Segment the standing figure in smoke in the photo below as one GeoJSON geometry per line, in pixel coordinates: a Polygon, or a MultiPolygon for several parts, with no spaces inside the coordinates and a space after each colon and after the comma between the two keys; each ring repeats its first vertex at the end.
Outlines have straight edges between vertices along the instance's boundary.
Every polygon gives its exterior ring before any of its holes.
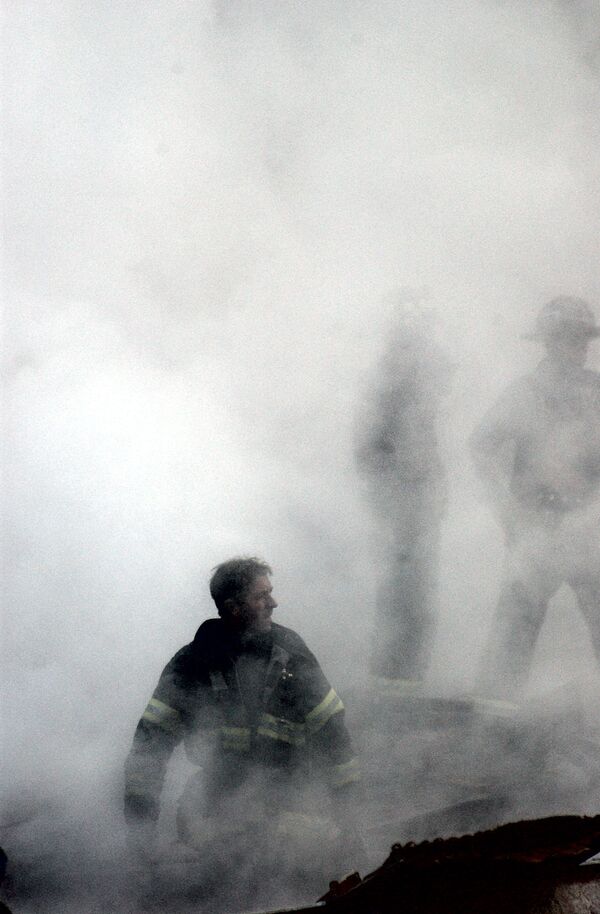
{"type": "MultiPolygon", "coordinates": [[[[183,740],[189,760],[204,765],[207,746],[212,740],[210,761],[191,777],[180,800],[177,821],[180,842],[197,855],[192,866],[201,892],[222,892],[224,886],[243,883],[243,874],[250,873],[251,885],[261,884],[273,870],[283,882],[287,865],[304,878],[316,860],[325,862],[327,839],[339,849],[355,835],[351,827],[358,777],[357,764],[345,724],[343,703],[329,683],[312,653],[297,633],[271,621],[276,604],[270,583],[271,567],[256,558],[235,558],[215,567],[209,586],[219,617],[203,622],[191,643],[179,650],[166,666],[136,730],[126,765],[125,808],[130,847],[140,860],[152,858],[160,799],[167,763],[176,745],[183,740]],[[315,815],[308,786],[317,770],[330,791],[330,815],[315,815]]],[[[259,901],[242,892],[243,898],[226,898],[226,904],[247,907],[259,901]]]]}
{"type": "Polygon", "coordinates": [[[400,694],[410,694],[418,691],[427,671],[436,627],[436,601],[441,523],[446,509],[447,493],[446,474],[440,454],[437,425],[440,403],[449,388],[452,364],[433,338],[433,314],[421,308],[413,293],[397,297],[389,338],[367,398],[367,408],[359,422],[356,456],[358,468],[366,482],[367,494],[377,527],[378,549],[376,564],[380,571],[376,602],[376,616],[371,658],[372,675],[394,681],[393,690],[400,694]]]}
{"type": "Polygon", "coordinates": [[[582,299],[564,296],[553,299],[540,310],[534,332],[525,337],[542,343],[547,353],[534,372],[514,382],[486,414],[472,436],[471,447],[475,465],[506,538],[506,568],[480,678],[480,687],[486,698],[513,698],[525,684],[549,600],[566,581],[572,588],[589,627],[596,656],[600,662],[600,535],[598,495],[600,487],[600,374],[584,368],[590,341],[600,335],[594,314],[582,299]]]}

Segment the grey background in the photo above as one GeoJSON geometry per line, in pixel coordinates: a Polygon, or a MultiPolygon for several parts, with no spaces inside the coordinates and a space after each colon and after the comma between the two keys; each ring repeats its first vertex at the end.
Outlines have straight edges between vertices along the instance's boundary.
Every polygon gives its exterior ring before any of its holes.
{"type": "MultiPolygon", "coordinates": [[[[440,627],[431,674],[432,688],[446,695],[468,691],[496,597],[502,554],[501,535],[478,495],[464,445],[473,424],[507,382],[540,358],[535,345],[519,339],[546,298],[566,292],[600,303],[599,227],[600,8],[596,2],[386,2],[343,0],[291,2],[24,2],[3,3],[4,108],[4,537],[5,749],[10,799],[58,797],[75,820],[107,822],[106,841],[119,821],[122,760],[134,727],[163,664],[212,611],[206,585],[211,566],[237,552],[261,554],[275,566],[276,619],[303,632],[341,692],[363,678],[372,610],[374,571],[368,515],[352,460],[353,422],[369,372],[385,338],[391,288],[426,288],[437,318],[432,331],[458,366],[441,429],[453,496],[445,525],[440,627]]],[[[591,648],[568,592],[555,599],[537,652],[532,692],[593,674],[591,648]]]]}

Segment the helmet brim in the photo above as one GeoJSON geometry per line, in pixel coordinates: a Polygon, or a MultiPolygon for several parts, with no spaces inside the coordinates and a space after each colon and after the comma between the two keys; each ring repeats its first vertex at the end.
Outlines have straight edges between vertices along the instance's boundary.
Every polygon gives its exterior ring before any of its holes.
{"type": "Polygon", "coordinates": [[[578,325],[563,324],[561,327],[557,327],[550,331],[537,331],[521,334],[521,339],[531,341],[543,341],[553,337],[565,335],[578,336],[590,339],[596,338],[600,336],[600,327],[582,327],[578,325]]]}

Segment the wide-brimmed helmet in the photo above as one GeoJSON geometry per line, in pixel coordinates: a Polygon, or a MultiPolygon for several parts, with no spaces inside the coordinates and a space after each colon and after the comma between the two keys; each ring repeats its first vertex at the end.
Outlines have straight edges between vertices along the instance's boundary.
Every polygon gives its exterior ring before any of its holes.
{"type": "Polygon", "coordinates": [[[534,330],[524,335],[524,339],[544,340],[550,337],[559,336],[570,334],[592,338],[600,336],[600,328],[597,323],[595,315],[589,304],[580,298],[568,296],[560,296],[551,300],[541,308],[536,318],[534,330]]]}

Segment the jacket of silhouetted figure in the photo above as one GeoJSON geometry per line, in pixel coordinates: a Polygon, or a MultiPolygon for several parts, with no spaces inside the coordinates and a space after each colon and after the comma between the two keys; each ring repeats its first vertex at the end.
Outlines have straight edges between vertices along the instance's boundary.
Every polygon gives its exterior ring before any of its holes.
{"type": "Polygon", "coordinates": [[[427,671],[436,625],[435,599],[438,575],[440,530],[446,504],[446,474],[440,450],[438,422],[441,401],[448,391],[453,368],[446,354],[433,339],[431,328],[423,316],[418,312],[406,318],[397,320],[369,388],[358,422],[355,453],[357,466],[364,482],[376,529],[375,562],[379,572],[371,669],[376,676],[403,682],[409,689],[423,680],[427,671]]]}
{"type": "Polygon", "coordinates": [[[599,334],[591,308],[579,299],[561,297],[550,302],[540,311],[532,338],[541,340],[548,352],[533,373],[513,382],[486,414],[473,433],[470,444],[474,462],[492,508],[504,530],[506,541],[505,571],[488,645],[481,665],[480,688],[490,697],[513,698],[525,683],[548,602],[564,582],[571,586],[589,628],[596,656],[600,662],[600,542],[598,520],[600,480],[600,374],[584,367],[588,343],[599,334]]]}

